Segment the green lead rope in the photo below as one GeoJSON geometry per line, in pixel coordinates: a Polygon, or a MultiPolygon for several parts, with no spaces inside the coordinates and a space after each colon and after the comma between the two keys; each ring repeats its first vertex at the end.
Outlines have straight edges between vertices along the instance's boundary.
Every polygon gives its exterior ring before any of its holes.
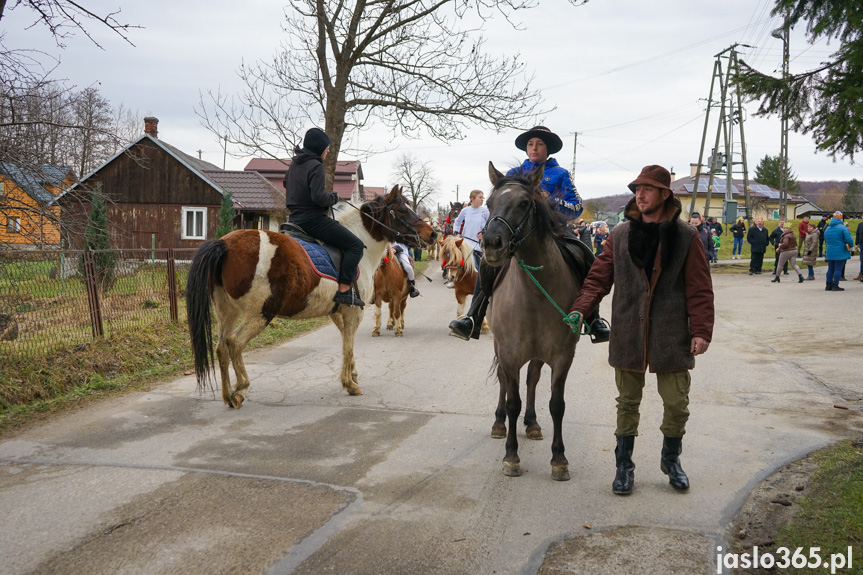
{"type": "Polygon", "coordinates": [[[563,322],[570,326],[573,331],[577,331],[579,322],[584,330],[582,334],[590,334],[589,326],[583,323],[580,312],[574,312],[567,314],[554,300],[534,276],[531,272],[543,269],[543,266],[534,267],[526,264],[520,259],[517,266],[522,269],[546,297],[561,314],[563,318],[563,322]]]}

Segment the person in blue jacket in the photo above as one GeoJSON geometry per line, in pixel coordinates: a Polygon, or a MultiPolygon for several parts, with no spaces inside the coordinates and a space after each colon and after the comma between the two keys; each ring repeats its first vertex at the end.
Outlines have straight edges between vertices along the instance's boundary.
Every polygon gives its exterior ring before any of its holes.
{"type": "MultiPolygon", "coordinates": [[[[572,181],[570,173],[549,156],[560,151],[563,146],[562,140],[545,126],[537,126],[517,136],[515,143],[517,148],[526,152],[527,158],[521,165],[508,171],[507,176],[529,173],[539,169],[544,170],[540,187],[550,202],[567,223],[579,216],[583,210],[582,201],[572,181]]],[[[465,340],[470,338],[477,339],[490,297],[481,289],[476,289],[468,314],[450,322],[450,334],[465,340]]],[[[585,322],[588,326],[592,343],[608,342],[610,332],[607,322],[600,317],[597,308],[585,322]]],[[[586,263],[585,276],[595,257],[591,249],[583,244],[566,224],[567,234],[563,241],[574,250],[578,250],[586,263]]],[[[501,269],[481,264],[477,284],[480,284],[482,273],[495,275],[501,269]]],[[[483,285],[493,285],[493,281],[482,280],[483,285]]]]}
{"type": "Polygon", "coordinates": [[[844,291],[844,288],[840,287],[839,283],[846,261],[851,258],[850,249],[855,243],[848,228],[844,225],[842,212],[836,211],[824,231],[825,256],[828,266],[825,291],[844,291]]]}

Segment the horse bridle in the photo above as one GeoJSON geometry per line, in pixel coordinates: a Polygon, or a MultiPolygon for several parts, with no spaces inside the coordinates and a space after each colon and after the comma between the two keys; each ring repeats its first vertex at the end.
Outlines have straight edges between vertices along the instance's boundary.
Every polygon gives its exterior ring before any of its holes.
{"type": "Polygon", "coordinates": [[[517,237],[527,225],[536,210],[536,205],[535,200],[531,199],[531,206],[517,227],[514,228],[503,216],[495,216],[489,219],[482,231],[483,235],[493,221],[500,221],[510,230],[511,237],[507,247],[507,256],[511,258],[518,249],[537,228],[533,227],[518,240],[517,237]]]}
{"type": "MultiPolygon", "coordinates": [[[[392,232],[399,241],[402,238],[414,238],[417,245],[421,245],[425,243],[417,233],[411,234],[405,234],[389,226],[368,213],[362,212],[362,210],[350,202],[345,202],[349,205],[360,211],[362,215],[370,219],[378,224],[382,227],[392,232]]],[[[391,208],[389,208],[389,215],[399,223],[408,228],[413,228],[410,222],[409,222],[404,219],[391,208]]]]}

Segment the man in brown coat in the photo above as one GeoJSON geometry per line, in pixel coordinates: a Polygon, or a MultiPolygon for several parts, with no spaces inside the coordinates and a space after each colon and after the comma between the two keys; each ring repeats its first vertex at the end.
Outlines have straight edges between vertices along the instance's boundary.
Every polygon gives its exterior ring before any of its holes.
{"type": "Polygon", "coordinates": [[[694,226],[679,219],[681,206],[670,190],[670,173],[660,165],[646,166],[629,187],[635,194],[625,208],[625,221],[614,227],[603,252],[594,263],[566,321],[576,330],[581,328],[582,319],[594,309],[614,285],[609,361],[615,372],[617,388],[616,473],[613,485],[614,493],[624,495],[632,491],[634,479],[633,447],[639,421],[639,409],[647,369],[657,374],[658,390],[665,406],[661,429],[664,436],[660,465],[675,490],[686,491],[690,483],[679,462],[689,410],[690,371],[695,365],[695,356],[705,352],[711,340],[714,321],[714,304],[712,282],[702,243],[694,226]]]}

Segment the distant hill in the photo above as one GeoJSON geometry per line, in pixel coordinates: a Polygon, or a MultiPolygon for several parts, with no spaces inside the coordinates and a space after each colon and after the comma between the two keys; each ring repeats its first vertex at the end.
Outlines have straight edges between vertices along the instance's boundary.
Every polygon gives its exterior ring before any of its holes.
{"type": "Polygon", "coordinates": [[[799,181],[801,192],[800,194],[811,202],[818,204],[818,198],[828,193],[832,190],[840,190],[844,193],[849,181],[817,181],[813,182],[799,181]]]}

